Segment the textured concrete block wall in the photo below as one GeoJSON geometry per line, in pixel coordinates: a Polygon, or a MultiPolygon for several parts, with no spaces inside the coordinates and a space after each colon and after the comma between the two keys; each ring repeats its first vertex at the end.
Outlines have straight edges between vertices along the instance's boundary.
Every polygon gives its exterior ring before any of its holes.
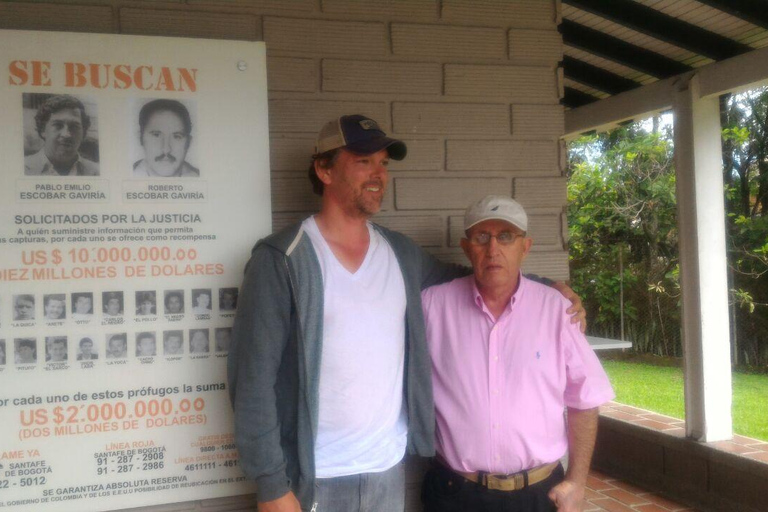
{"type": "MultiPolygon", "coordinates": [[[[409,143],[409,158],[391,165],[391,182],[378,223],[403,231],[444,260],[465,261],[459,246],[462,212],[468,203],[488,193],[512,195],[528,209],[534,246],[525,269],[557,279],[568,278],[565,215],[564,145],[558,140],[563,131],[563,110],[559,103],[562,86],[556,66],[562,57],[558,0],[195,0],[179,1],[118,0],[0,1],[0,28],[115,33],[222,39],[262,40],[267,42],[273,217],[275,230],[316,211],[318,204],[305,175],[316,132],[325,120],[344,113],[362,113],[377,119],[385,129],[409,143]]],[[[253,509],[250,499],[233,498],[152,508],[158,511],[197,510],[216,511],[253,509]]],[[[416,492],[409,493],[409,510],[418,510],[416,492]]],[[[408,478],[414,491],[418,485],[418,470],[408,478]]]]}

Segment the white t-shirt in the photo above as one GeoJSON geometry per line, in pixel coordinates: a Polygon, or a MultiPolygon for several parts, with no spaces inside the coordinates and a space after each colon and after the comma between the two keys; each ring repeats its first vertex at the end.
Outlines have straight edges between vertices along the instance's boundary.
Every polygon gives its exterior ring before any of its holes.
{"type": "Polygon", "coordinates": [[[320,232],[314,219],[310,217],[303,222],[303,228],[308,235],[318,256],[324,284],[323,340],[319,390],[319,418],[315,452],[316,477],[326,478],[389,470],[404,457],[407,441],[407,415],[403,400],[406,295],[404,281],[396,256],[385,239],[369,224],[370,244],[363,263],[355,273],[351,273],[338,261],[320,232]]]}

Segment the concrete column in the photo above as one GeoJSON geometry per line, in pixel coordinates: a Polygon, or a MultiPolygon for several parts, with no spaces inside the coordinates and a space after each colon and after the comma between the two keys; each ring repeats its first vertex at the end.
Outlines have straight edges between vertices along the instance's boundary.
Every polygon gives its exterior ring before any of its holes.
{"type": "Polygon", "coordinates": [[[680,84],[674,99],[675,125],[675,159],[677,178],[677,197],[683,306],[682,311],[684,346],[686,432],[688,437],[707,442],[730,439],[732,435],[732,396],[728,304],[727,269],[725,242],[725,217],[719,108],[717,96],[700,97],[698,76],[693,76],[690,81],[680,84]]]}

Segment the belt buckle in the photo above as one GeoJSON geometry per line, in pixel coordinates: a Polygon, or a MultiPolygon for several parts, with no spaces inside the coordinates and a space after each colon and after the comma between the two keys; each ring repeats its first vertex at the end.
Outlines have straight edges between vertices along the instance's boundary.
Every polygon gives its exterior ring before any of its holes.
{"type": "Polygon", "coordinates": [[[515,491],[524,488],[524,478],[522,473],[514,473],[516,474],[508,475],[490,474],[484,475],[485,479],[485,485],[489,490],[510,491],[515,491]]]}

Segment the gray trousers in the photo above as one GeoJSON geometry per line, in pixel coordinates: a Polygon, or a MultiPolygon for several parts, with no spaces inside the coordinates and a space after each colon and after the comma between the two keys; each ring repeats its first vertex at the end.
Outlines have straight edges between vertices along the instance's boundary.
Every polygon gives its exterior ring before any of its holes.
{"type": "Polygon", "coordinates": [[[405,504],[405,465],[401,462],[385,472],[371,473],[324,479],[317,479],[314,512],[403,512],[405,504]]]}

